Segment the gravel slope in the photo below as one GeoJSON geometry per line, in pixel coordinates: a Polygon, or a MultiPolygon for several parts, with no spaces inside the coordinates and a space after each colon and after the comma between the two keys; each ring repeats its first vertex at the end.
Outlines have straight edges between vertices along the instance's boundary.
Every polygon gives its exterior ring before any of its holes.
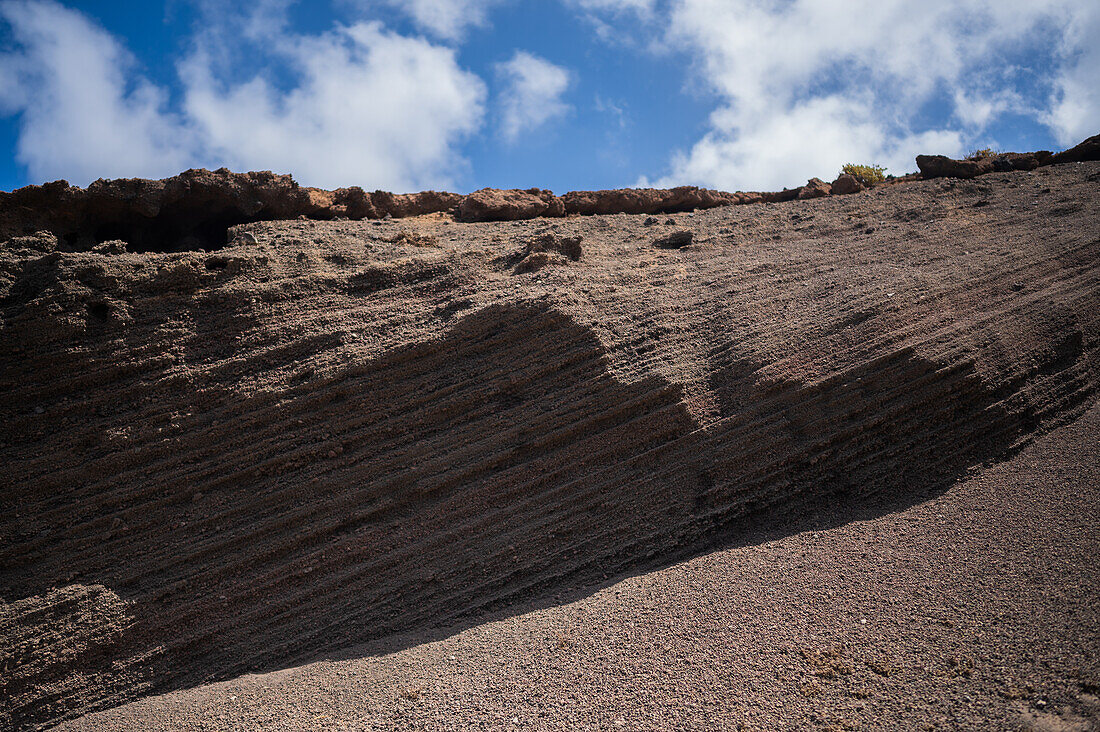
{"type": "Polygon", "coordinates": [[[746,545],[716,551],[658,571],[620,579],[579,600],[489,622],[422,645],[414,635],[390,642],[411,647],[393,653],[383,643],[348,651],[342,658],[148,699],[63,726],[66,730],[283,729],[997,729],[1100,730],[1100,531],[1100,407],[1094,407],[1079,420],[1043,437],[1009,461],[976,471],[941,495],[899,511],[880,504],[855,513],[825,511],[810,522],[782,527],[783,538],[752,536],[746,545]]]}

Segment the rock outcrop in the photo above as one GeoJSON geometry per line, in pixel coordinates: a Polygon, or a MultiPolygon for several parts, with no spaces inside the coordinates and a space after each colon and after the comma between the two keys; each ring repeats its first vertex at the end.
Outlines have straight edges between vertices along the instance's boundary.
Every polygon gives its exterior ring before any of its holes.
{"type": "Polygon", "coordinates": [[[566,214],[562,200],[549,191],[535,188],[524,190],[513,189],[506,190],[486,188],[479,190],[464,197],[457,207],[456,220],[467,222],[508,221],[532,219],[538,217],[560,217],[566,214]]]}
{"type": "Polygon", "coordinates": [[[809,179],[807,184],[800,189],[797,197],[802,200],[825,197],[831,194],[831,186],[827,183],[817,177],[809,179]]]}
{"type": "Polygon", "coordinates": [[[1005,172],[1015,170],[1033,170],[1052,161],[1052,155],[1048,150],[1029,153],[1005,153],[960,160],[953,159],[940,155],[917,155],[916,161],[923,178],[928,179],[946,177],[967,179],[993,172],[1005,172]]]}
{"type": "Polygon", "coordinates": [[[846,173],[842,173],[831,183],[830,192],[833,195],[847,195],[857,193],[862,190],[863,186],[855,176],[846,173]]]}
{"type": "MultiPolygon", "coordinates": [[[[618,214],[664,214],[703,210],[721,206],[781,202],[858,192],[859,182],[843,174],[830,185],[815,177],[802,187],[768,192],[728,192],[684,186],[667,189],[624,189],[570,192],[560,197],[541,189],[516,190],[483,189],[467,195],[434,191],[400,194],[349,187],[331,191],[301,186],[289,176],[267,172],[235,173],[223,168],[213,171],[194,169],[163,180],[128,179],[99,180],[82,189],[61,181],[0,193],[0,241],[50,232],[62,251],[88,251],[106,241],[122,241],[134,252],[213,250],[227,246],[227,228],[244,223],[302,218],[314,220],[403,218],[443,213],[463,222],[511,221],[579,215],[618,214]]],[[[916,158],[923,178],[971,178],[988,173],[1035,169],[1048,164],[1100,159],[1100,136],[1095,136],[1064,152],[1004,153],[964,160],[922,155],[916,158]]],[[[907,182],[908,176],[891,182],[907,182]]]]}
{"type": "Polygon", "coordinates": [[[368,193],[358,186],[328,191],[313,188],[308,189],[313,199],[313,210],[304,213],[308,218],[329,219],[345,217],[354,220],[364,219],[401,218],[453,210],[464,198],[459,194],[444,192],[428,191],[410,194],[397,194],[381,191],[368,193]]]}
{"type": "Polygon", "coordinates": [[[212,171],[193,169],[164,180],[129,179],[97,180],[84,189],[71,186],[65,181],[26,187],[10,193],[0,193],[0,240],[41,230],[49,230],[71,249],[87,249],[96,243],[113,239],[126,240],[134,250],[195,248],[191,242],[217,240],[223,245],[227,226],[248,221],[296,218],[300,215],[318,214],[317,200],[289,176],[267,172],[233,173],[226,169],[212,171]]]}
{"type": "Polygon", "coordinates": [[[651,214],[685,212],[741,203],[752,194],[733,193],[711,190],[690,186],[668,189],[624,189],[589,191],[573,191],[562,196],[567,214],[584,215],[625,213],[630,214],[651,214]]]}
{"type": "Polygon", "coordinates": [[[1054,164],[1100,160],[1100,135],[1096,135],[1091,137],[1071,148],[1053,155],[1049,160],[1050,163],[1054,164]]]}

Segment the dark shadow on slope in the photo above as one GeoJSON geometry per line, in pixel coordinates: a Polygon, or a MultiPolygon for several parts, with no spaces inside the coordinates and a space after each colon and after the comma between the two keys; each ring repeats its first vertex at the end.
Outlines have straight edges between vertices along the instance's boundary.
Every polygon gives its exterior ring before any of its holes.
{"type": "Polygon", "coordinates": [[[751,363],[715,372],[724,418],[702,429],[684,408],[679,387],[657,377],[626,385],[609,374],[605,350],[592,331],[555,310],[535,306],[487,308],[460,319],[444,338],[387,354],[326,379],[308,380],[279,394],[220,404],[172,440],[146,439],[80,466],[81,481],[60,473],[47,485],[17,487],[30,511],[41,494],[70,513],[52,537],[24,537],[0,553],[0,592],[8,599],[28,598],[17,617],[0,618],[2,634],[23,640],[44,627],[86,629],[102,607],[112,633],[61,632],[5,670],[0,690],[19,724],[54,721],[140,696],[315,660],[406,647],[485,621],[486,613],[515,614],[589,594],[615,574],[649,571],[706,550],[896,509],[946,488],[971,466],[1004,455],[1025,431],[1022,414],[1008,411],[966,363],[940,365],[900,350],[820,384],[755,385],[751,363]],[[100,591],[46,595],[51,586],[102,585],[133,604],[124,609],[100,591]],[[77,660],[48,665],[40,659],[75,644],[83,649],[77,660]]]}

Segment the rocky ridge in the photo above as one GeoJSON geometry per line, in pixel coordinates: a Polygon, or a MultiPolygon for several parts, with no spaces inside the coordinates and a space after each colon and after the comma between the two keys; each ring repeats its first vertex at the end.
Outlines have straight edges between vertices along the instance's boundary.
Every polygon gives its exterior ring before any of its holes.
{"type": "MultiPolygon", "coordinates": [[[[223,168],[215,171],[193,169],[163,180],[131,179],[99,180],[82,189],[61,181],[0,193],[0,240],[47,231],[57,237],[63,250],[86,251],[106,241],[125,241],[133,251],[179,251],[222,248],[226,243],[225,232],[230,226],[257,221],[304,219],[320,220],[404,218],[444,212],[463,222],[509,221],[582,215],[635,214],[663,214],[707,209],[722,206],[778,202],[860,192],[863,187],[853,176],[843,174],[830,184],[815,177],[802,187],[775,192],[725,192],[686,186],[669,189],[626,189],[570,192],[560,197],[541,189],[516,190],[484,189],[466,195],[432,191],[398,194],[352,187],[328,191],[299,185],[288,175],[265,172],[235,173],[223,168]]],[[[1005,153],[957,161],[943,156],[917,156],[917,163],[923,179],[942,177],[970,178],[993,172],[1034,169],[1043,165],[1100,159],[1100,134],[1064,152],[1005,153]]]]}

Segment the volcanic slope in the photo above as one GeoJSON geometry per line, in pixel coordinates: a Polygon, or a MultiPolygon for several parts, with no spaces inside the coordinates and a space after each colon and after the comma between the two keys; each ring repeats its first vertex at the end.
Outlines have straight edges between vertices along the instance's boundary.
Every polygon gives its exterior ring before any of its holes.
{"type": "Polygon", "coordinates": [[[1016,451],[1036,434],[1079,417],[1093,401],[1100,378],[1100,163],[1090,162],[956,180],[922,181],[843,196],[652,217],[619,215],[479,224],[456,223],[441,215],[393,221],[256,223],[237,228],[218,252],[126,254],[121,243],[82,253],[56,252],[48,234],[8,240],[0,256],[3,313],[0,421],[4,467],[0,496],[0,725],[48,724],[147,695],[255,671],[277,669],[388,635],[461,622],[703,551],[776,517],[830,504],[924,500],[976,466],[1016,451]]]}

